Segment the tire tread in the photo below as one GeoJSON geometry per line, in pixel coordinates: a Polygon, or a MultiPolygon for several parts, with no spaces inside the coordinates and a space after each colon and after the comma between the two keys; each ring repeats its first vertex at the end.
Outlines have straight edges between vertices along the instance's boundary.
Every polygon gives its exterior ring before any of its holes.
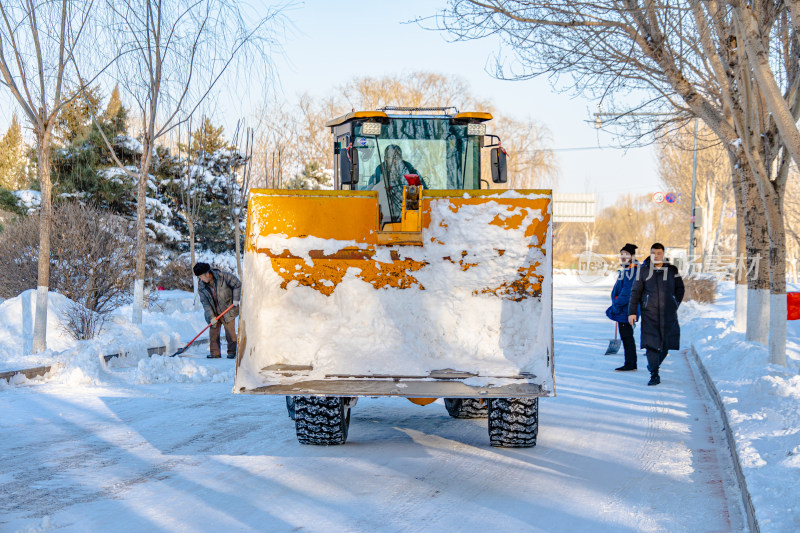
{"type": "Polygon", "coordinates": [[[489,400],[488,413],[488,420],[490,444],[496,447],[535,447],[538,434],[538,398],[500,398],[489,400]]]}
{"type": "Polygon", "coordinates": [[[349,422],[349,410],[345,407],[343,398],[324,396],[296,396],[295,401],[295,422],[297,439],[301,444],[320,445],[333,445],[344,444],[347,438],[349,422]]]}

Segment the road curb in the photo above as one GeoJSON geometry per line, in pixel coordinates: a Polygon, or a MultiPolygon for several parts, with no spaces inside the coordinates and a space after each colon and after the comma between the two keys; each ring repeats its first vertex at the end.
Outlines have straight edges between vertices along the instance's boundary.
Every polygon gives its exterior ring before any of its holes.
{"type": "MultiPolygon", "coordinates": [[[[4,380],[10,383],[11,379],[18,375],[23,375],[28,379],[32,379],[40,376],[44,376],[51,371],[53,365],[48,365],[24,369],[0,372],[0,379],[4,380]]],[[[165,355],[167,348],[166,346],[157,346],[155,347],[147,348],[148,357],[155,355],[165,355]]],[[[129,354],[129,352],[121,352],[102,356],[107,364],[111,359],[129,354]]],[[[199,339],[192,344],[206,344],[210,341],[207,339],[199,339]]]]}
{"type": "Polygon", "coordinates": [[[708,390],[716,405],[724,424],[726,437],[733,460],[735,474],[739,483],[743,503],[747,517],[749,531],[753,533],[760,533],[760,527],[757,520],[754,507],[751,496],[748,489],[746,479],[739,458],[735,440],[727,414],[727,411],[716,386],[708,373],[693,344],[685,351],[691,356],[702,376],[708,390]]]}

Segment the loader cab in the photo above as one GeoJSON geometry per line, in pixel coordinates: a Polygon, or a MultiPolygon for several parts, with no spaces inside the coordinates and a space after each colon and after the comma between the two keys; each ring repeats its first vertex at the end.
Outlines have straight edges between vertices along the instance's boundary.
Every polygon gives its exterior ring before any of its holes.
{"type": "MultiPolygon", "coordinates": [[[[327,122],[333,135],[334,169],[335,188],[342,190],[377,191],[384,221],[397,222],[400,216],[400,203],[408,175],[417,174],[424,189],[443,190],[474,190],[488,187],[488,182],[481,182],[481,149],[485,146],[486,122],[493,117],[488,113],[460,113],[454,108],[395,108],[388,107],[375,111],[355,111],[327,122]]],[[[492,153],[492,179],[497,183],[505,183],[505,153],[495,149],[492,153]]]]}

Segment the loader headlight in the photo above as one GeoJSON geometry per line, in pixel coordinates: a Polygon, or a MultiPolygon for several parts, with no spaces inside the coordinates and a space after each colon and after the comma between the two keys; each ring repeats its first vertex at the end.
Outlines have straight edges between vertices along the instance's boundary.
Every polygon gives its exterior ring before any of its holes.
{"type": "Polygon", "coordinates": [[[476,135],[482,136],[486,134],[486,124],[480,123],[472,123],[467,125],[467,134],[471,136],[476,135]]]}
{"type": "Polygon", "coordinates": [[[380,135],[381,131],[381,123],[377,122],[366,122],[362,124],[361,134],[366,135],[380,135]]]}

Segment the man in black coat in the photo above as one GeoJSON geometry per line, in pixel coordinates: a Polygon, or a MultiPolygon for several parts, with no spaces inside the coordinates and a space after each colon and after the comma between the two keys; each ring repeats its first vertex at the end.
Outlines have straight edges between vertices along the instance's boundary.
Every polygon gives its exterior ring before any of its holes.
{"type": "Polygon", "coordinates": [[[198,262],[194,265],[193,270],[200,280],[198,291],[199,297],[204,309],[205,318],[209,326],[210,354],[208,358],[221,358],[220,333],[221,325],[224,326],[227,345],[227,356],[230,360],[236,357],[237,345],[235,326],[235,319],[238,314],[241,291],[241,282],[236,276],[230,273],[211,268],[207,263],[198,262]],[[225,313],[218,322],[216,317],[231,305],[235,304],[233,308],[225,313]]]}
{"type": "Polygon", "coordinates": [[[650,256],[640,267],[638,279],[634,282],[628,307],[629,323],[633,326],[637,319],[637,309],[641,303],[641,348],[645,349],[648,360],[648,369],[652,373],[648,386],[660,384],[659,368],[669,350],[677,350],[680,346],[680,330],[677,314],[677,310],[684,296],[685,288],[677,267],[664,261],[664,248],[662,244],[656,243],[651,246],[650,256]]]}

